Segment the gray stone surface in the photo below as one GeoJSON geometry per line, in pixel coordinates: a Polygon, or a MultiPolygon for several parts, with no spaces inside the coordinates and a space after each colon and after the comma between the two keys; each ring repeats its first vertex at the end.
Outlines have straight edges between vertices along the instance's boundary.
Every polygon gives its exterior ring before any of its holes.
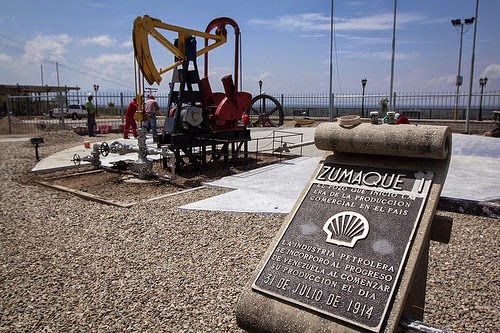
{"type": "Polygon", "coordinates": [[[318,149],[337,152],[391,156],[443,159],[447,156],[450,148],[449,136],[446,132],[452,133],[450,129],[444,126],[414,125],[387,125],[389,124],[376,125],[365,123],[350,127],[343,127],[335,122],[325,122],[318,125],[315,135],[315,142],[318,149]]]}

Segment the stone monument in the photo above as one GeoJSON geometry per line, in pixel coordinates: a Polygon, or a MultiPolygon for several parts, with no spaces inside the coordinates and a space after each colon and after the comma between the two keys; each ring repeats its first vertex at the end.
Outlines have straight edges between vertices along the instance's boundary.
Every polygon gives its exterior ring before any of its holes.
{"type": "Polygon", "coordinates": [[[327,151],[265,255],[239,300],[236,312],[239,327],[251,332],[396,332],[401,316],[421,320],[423,316],[429,240],[436,207],[447,173],[451,152],[451,131],[448,127],[360,123],[350,116],[345,122],[320,124],[315,133],[316,148],[327,151]]]}

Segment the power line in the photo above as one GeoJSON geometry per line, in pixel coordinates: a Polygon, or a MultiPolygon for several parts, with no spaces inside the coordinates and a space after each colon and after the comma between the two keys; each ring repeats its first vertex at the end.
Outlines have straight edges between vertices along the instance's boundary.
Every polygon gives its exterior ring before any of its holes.
{"type": "MultiPolygon", "coordinates": [[[[104,75],[111,78],[117,82],[121,83],[122,80],[121,79],[110,75],[106,73],[101,72],[84,65],[75,63],[72,64],[74,64],[81,67],[85,69],[99,74],[100,75],[104,75]]],[[[73,62],[69,61],[67,62],[71,63],[73,62]]],[[[65,67],[67,67],[66,65],[65,67]]],[[[85,74],[84,72],[83,74],[85,74]]]]}
{"type": "MultiPolygon", "coordinates": [[[[69,63],[83,68],[89,71],[97,74],[94,74],[77,69],[69,66],[65,64],[61,63],[61,65],[67,69],[74,71],[93,78],[97,78],[104,81],[117,85],[122,86],[124,81],[119,78],[115,77],[103,72],[101,72],[92,68],[72,61],[66,60],[69,63]],[[111,78],[112,80],[108,79],[111,78]]],[[[0,33],[0,38],[17,43],[24,47],[24,49],[19,47],[14,46],[5,42],[5,41],[0,40],[0,43],[9,48],[22,54],[24,54],[26,50],[26,46],[23,42],[4,35],[0,33]]],[[[42,60],[42,63],[51,64],[55,61],[50,61],[45,56],[42,60]]],[[[30,61],[34,63],[36,61],[30,61]]],[[[130,85],[126,87],[131,87],[130,85]]]]}
{"type": "Polygon", "coordinates": [[[110,80],[101,76],[94,75],[90,74],[78,69],[69,67],[63,64],[61,64],[61,66],[69,70],[77,72],[84,75],[90,76],[94,78],[96,78],[102,81],[108,82],[114,84],[114,85],[125,86],[128,88],[132,89],[132,86],[128,85],[124,85],[123,82],[116,81],[112,80],[110,80]]]}

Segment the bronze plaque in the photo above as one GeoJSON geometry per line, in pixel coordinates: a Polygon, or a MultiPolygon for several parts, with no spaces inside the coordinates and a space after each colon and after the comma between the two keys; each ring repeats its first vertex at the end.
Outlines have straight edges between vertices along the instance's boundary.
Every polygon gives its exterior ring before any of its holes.
{"type": "Polygon", "coordinates": [[[432,182],[433,173],[429,172],[373,168],[362,166],[324,163],[321,167],[269,257],[252,285],[253,289],[372,331],[379,332],[382,328],[387,311],[395,291],[432,182]]]}

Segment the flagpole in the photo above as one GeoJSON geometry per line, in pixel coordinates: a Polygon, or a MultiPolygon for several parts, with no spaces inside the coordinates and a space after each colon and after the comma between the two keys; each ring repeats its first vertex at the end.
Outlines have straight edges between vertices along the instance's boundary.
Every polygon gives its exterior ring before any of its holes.
{"type": "Polygon", "coordinates": [[[396,23],[397,1],[398,0],[394,0],[394,12],[393,25],[392,42],[392,46],[391,67],[391,73],[390,84],[389,109],[394,112],[394,104],[395,102],[393,98],[394,69],[395,51],[395,41],[396,23]]]}
{"type": "Polygon", "coordinates": [[[331,4],[330,31],[330,58],[329,79],[329,121],[332,122],[333,120],[333,103],[332,94],[333,86],[332,82],[333,72],[333,26],[334,4],[334,0],[331,0],[331,4]]]}

